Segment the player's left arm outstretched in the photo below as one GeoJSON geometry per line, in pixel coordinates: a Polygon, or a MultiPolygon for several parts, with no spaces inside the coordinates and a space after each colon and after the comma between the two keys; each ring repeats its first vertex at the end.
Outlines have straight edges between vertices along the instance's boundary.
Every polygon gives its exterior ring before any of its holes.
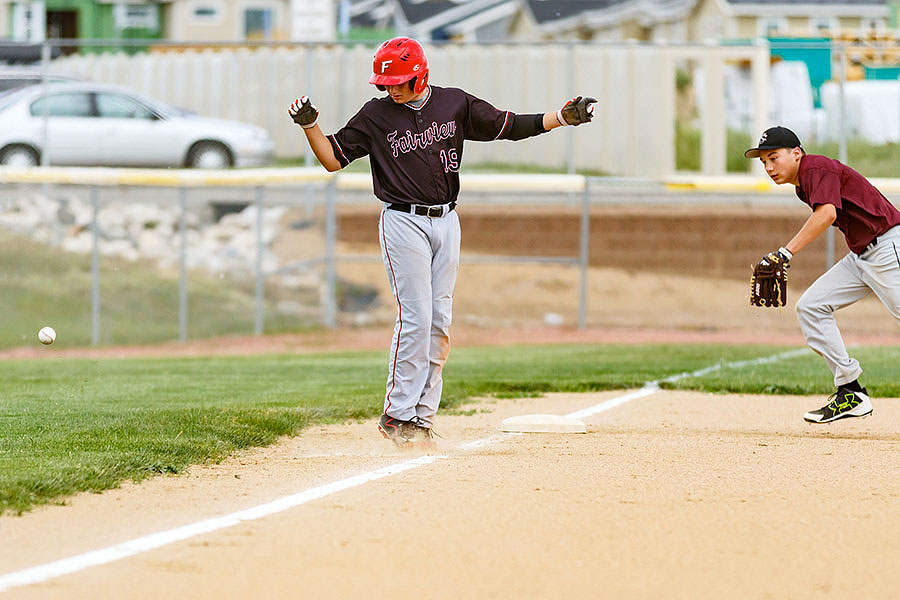
{"type": "Polygon", "coordinates": [[[594,105],[597,101],[594,97],[588,97],[578,96],[567,102],[560,110],[555,113],[547,113],[544,115],[543,122],[545,129],[549,130],[561,126],[577,126],[592,121],[594,109],[594,105]]]}
{"type": "Polygon", "coordinates": [[[568,102],[559,110],[533,116],[536,120],[532,121],[532,115],[515,115],[509,130],[501,132],[501,138],[516,141],[544,133],[556,128],[566,126],[577,126],[591,121],[593,117],[595,98],[584,96],[577,96],[568,102]]]}

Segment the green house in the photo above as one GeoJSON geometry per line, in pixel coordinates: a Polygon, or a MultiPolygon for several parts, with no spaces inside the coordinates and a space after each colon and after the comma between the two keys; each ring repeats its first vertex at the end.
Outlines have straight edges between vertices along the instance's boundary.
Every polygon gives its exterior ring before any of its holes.
{"type": "MultiPolygon", "coordinates": [[[[38,41],[44,36],[48,39],[114,40],[141,39],[160,39],[165,36],[164,27],[165,19],[163,2],[149,0],[142,2],[103,0],[45,0],[38,2],[30,0],[0,2],[0,8],[6,8],[9,30],[6,37],[16,40],[38,41]]],[[[63,49],[67,52],[77,51],[77,46],[63,49]]]]}

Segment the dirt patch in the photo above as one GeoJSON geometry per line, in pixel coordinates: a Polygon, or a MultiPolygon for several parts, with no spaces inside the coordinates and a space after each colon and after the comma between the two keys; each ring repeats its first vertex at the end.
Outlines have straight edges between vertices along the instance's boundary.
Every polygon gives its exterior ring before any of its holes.
{"type": "MultiPolygon", "coordinates": [[[[477,264],[463,262],[457,284],[451,339],[455,347],[513,344],[560,343],[742,343],[804,345],[792,304],[803,290],[791,286],[789,308],[765,310],[748,306],[749,284],[745,282],[598,268],[592,268],[588,277],[586,327],[579,330],[579,272],[574,268],[549,265],[477,264]]],[[[373,293],[375,301],[362,312],[344,312],[339,316],[340,327],[293,334],[237,336],[150,345],[108,346],[62,349],[34,344],[0,352],[0,359],[76,357],[109,357],[235,355],[279,352],[298,353],[348,350],[380,350],[388,348],[396,310],[383,266],[378,261],[339,265],[339,277],[373,293]]],[[[838,323],[848,344],[881,345],[900,344],[900,330],[884,306],[873,295],[836,313],[838,323]]]]}
{"type": "MultiPolygon", "coordinates": [[[[664,391],[588,418],[588,434],[499,436],[496,425],[507,415],[554,412],[564,414],[619,396],[608,394],[559,394],[535,399],[501,400],[471,405],[471,414],[440,416],[440,459],[430,464],[340,492],[280,513],[12,592],[18,598],[290,597],[343,598],[478,598],[619,597],[639,598],[892,597],[899,585],[896,505],[900,483],[900,437],[893,426],[900,418],[900,401],[878,399],[873,417],[821,426],[806,425],[799,416],[822,398],[713,395],[664,391]],[[475,448],[463,449],[465,442],[493,440],[475,448]],[[841,569],[827,568],[840,555],[841,569]]],[[[182,476],[157,478],[99,495],[80,495],[63,507],[42,507],[21,518],[2,518],[4,547],[17,549],[0,556],[0,572],[9,572],[244,508],[411,458],[377,436],[374,422],[314,428],[272,447],[245,452],[219,465],[195,467],[182,476]]]]}

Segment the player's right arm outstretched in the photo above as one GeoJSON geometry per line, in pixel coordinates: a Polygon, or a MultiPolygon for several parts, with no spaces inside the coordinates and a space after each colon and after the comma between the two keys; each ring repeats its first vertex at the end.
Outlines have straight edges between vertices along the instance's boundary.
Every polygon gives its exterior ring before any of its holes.
{"type": "Polygon", "coordinates": [[[321,130],[317,123],[318,111],[306,95],[294,101],[289,109],[288,113],[294,122],[302,127],[313,152],[325,169],[330,172],[338,171],[342,168],[340,163],[335,156],[332,145],[321,130]]]}
{"type": "Polygon", "coordinates": [[[558,126],[577,126],[591,121],[593,116],[594,106],[597,100],[591,97],[577,96],[565,104],[559,111],[544,114],[543,123],[545,129],[549,130],[558,126]]]}

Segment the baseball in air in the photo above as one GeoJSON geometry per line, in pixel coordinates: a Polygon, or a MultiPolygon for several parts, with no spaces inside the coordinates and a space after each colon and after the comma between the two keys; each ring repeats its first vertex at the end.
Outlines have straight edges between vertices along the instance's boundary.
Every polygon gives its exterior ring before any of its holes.
{"type": "Polygon", "coordinates": [[[47,326],[40,329],[38,333],[38,338],[41,343],[47,345],[53,343],[56,337],[56,331],[51,327],[47,326]]]}

